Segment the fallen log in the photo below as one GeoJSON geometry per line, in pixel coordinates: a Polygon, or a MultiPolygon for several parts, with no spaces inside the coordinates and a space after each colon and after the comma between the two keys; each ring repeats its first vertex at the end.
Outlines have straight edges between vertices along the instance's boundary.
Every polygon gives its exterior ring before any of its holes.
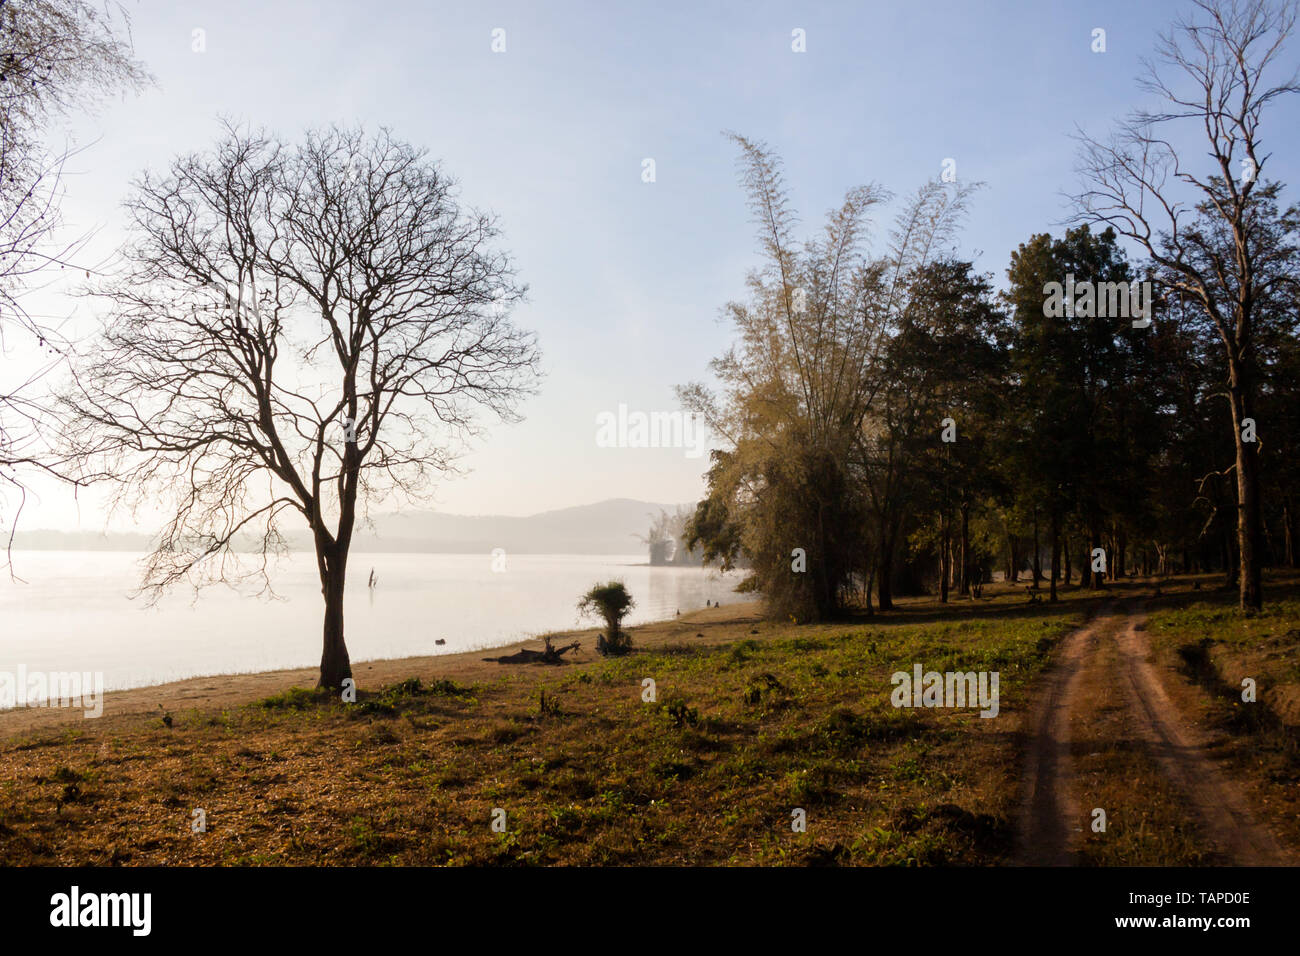
{"type": "Polygon", "coordinates": [[[558,648],[552,645],[552,639],[546,635],[543,639],[545,646],[544,650],[522,649],[514,654],[495,657],[485,657],[483,661],[504,664],[519,664],[532,663],[555,664],[562,663],[562,656],[571,651],[581,650],[581,643],[576,640],[569,644],[558,648]]]}

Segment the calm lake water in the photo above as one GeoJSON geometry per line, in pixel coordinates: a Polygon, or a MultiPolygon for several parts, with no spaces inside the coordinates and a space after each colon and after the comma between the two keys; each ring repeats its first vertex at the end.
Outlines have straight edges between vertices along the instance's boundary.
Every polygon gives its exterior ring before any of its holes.
{"type": "MultiPolygon", "coordinates": [[[[278,600],[254,597],[223,587],[206,589],[196,598],[192,589],[180,588],[153,607],[131,594],[139,581],[141,555],[112,552],[15,552],[12,565],[23,581],[0,580],[0,671],[14,672],[21,662],[29,670],[103,672],[105,689],[125,689],[192,677],[319,665],[323,604],[313,556],[299,553],[280,560],[272,574],[278,600]]],[[[505,572],[494,572],[490,555],[353,554],[345,606],[347,643],[353,662],[496,647],[550,631],[596,624],[577,616],[577,598],[597,581],[623,579],[637,603],[628,620],[633,624],[672,617],[717,601],[726,604],[751,599],[732,592],[741,576],[697,568],[650,568],[644,556],[510,555],[505,572]],[[376,573],[377,587],[366,587],[371,567],[376,573]]]]}

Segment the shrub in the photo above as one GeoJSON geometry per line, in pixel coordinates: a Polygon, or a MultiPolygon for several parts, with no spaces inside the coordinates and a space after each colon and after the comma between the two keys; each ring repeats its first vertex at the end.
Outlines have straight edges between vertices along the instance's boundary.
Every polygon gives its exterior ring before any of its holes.
{"type": "Polygon", "coordinates": [[[636,604],[623,582],[615,580],[595,585],[578,602],[578,611],[584,615],[599,616],[606,623],[607,633],[598,636],[596,650],[603,655],[623,653],[631,647],[631,636],[621,630],[622,620],[636,604]]]}

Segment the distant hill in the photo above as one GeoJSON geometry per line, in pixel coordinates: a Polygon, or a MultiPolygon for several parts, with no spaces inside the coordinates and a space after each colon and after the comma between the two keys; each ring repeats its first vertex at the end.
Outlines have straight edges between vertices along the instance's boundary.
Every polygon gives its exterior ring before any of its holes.
{"type": "Polygon", "coordinates": [[[18,530],[14,535],[13,544],[14,550],[67,551],[148,551],[152,539],[150,535],[138,533],[112,533],[81,531],[69,532],[53,530],[18,530]]]}
{"type": "Polygon", "coordinates": [[[372,518],[373,528],[359,535],[354,547],[360,550],[376,550],[486,553],[498,547],[512,553],[626,554],[647,550],[638,536],[644,536],[661,508],[671,511],[678,506],[621,498],[526,516],[469,516],[422,512],[377,515],[372,518]]]}
{"type": "MultiPolygon", "coordinates": [[[[652,519],[662,508],[671,512],[680,506],[620,498],[526,516],[470,516],[421,511],[372,515],[370,527],[359,527],[353,543],[354,552],[486,553],[500,547],[508,553],[630,554],[647,551],[639,537],[648,533],[652,519]]],[[[99,534],[89,532],[19,531],[14,540],[16,550],[111,550],[142,551],[148,548],[149,536],[135,533],[99,534]]],[[[287,536],[293,550],[311,550],[310,534],[291,530],[287,536]]]]}

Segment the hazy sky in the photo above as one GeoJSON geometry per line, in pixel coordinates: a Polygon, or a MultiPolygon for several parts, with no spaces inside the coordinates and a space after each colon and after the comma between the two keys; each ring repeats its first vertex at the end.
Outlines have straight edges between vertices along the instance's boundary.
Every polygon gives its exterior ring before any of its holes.
{"type": "MultiPolygon", "coordinates": [[[[817,3],[159,2],[127,0],[137,50],[159,84],[71,127],[82,146],[64,209],[72,230],[98,228],[94,257],[107,256],[121,240],[119,205],[137,172],[214,142],[219,114],[294,137],[308,126],[336,121],[390,126],[398,136],[430,150],[460,182],[465,201],[495,211],[530,295],[516,321],[538,333],[547,377],[520,425],[496,428],[463,463],[473,474],[439,487],[437,508],[464,513],[524,514],[616,496],[680,502],[700,496],[707,462],[676,449],[597,448],[595,419],[602,410],[675,410],[673,385],[703,378],[732,335],[718,320],[721,305],[743,294],[745,273],[756,261],[753,233],[725,128],[767,141],[780,153],[807,230],[854,185],[872,180],[904,196],[954,158],[959,178],[987,182],[973,207],[962,246],[1001,282],[1010,251],[1035,231],[1056,230],[1066,211],[1060,194],[1074,185],[1074,125],[1098,132],[1141,100],[1134,78],[1156,34],[1185,4],[1169,2],[965,2],[817,3]],[[1096,27],[1106,29],[1106,53],[1090,51],[1096,27]],[[795,28],[806,32],[806,53],[791,51],[795,28]],[[655,160],[656,182],[641,181],[645,158],[655,160]],[[494,29],[505,30],[505,53],[492,52],[494,29]],[[205,50],[195,53],[195,30],[202,30],[205,50]]],[[[92,494],[77,511],[68,492],[44,484],[23,520],[26,527],[104,527],[92,494]]],[[[1266,131],[1271,177],[1299,183],[1295,104],[1276,112],[1266,131]]],[[[45,293],[31,303],[32,311],[86,318],[86,303],[45,293]]],[[[881,241],[893,208],[877,225],[881,241]]]]}

